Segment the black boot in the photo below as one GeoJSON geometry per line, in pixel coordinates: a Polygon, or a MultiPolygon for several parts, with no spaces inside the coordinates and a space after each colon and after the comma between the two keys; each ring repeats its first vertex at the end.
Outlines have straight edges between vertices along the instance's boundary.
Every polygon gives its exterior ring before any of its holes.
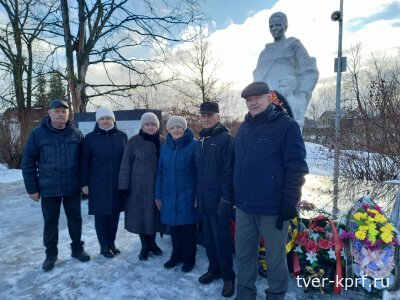
{"type": "Polygon", "coordinates": [[[121,253],[119,249],[117,248],[116,247],[114,243],[112,243],[110,247],[110,249],[113,255],[117,255],[121,253]]]}
{"type": "Polygon", "coordinates": [[[147,235],[148,239],[149,248],[152,253],[157,256],[162,255],[163,252],[162,251],[158,246],[155,241],[156,236],[155,234],[153,235],[147,235]]]}
{"type": "Polygon", "coordinates": [[[49,271],[53,269],[55,265],[56,260],[57,262],[57,257],[55,256],[48,256],[43,263],[42,268],[45,272],[49,271]]]}
{"type": "Polygon", "coordinates": [[[141,241],[142,247],[139,255],[139,259],[140,261],[144,261],[147,260],[149,252],[149,245],[147,241],[147,238],[145,234],[139,234],[140,239],[141,241]]]}
{"type": "Polygon", "coordinates": [[[100,252],[103,256],[107,258],[111,258],[113,257],[113,253],[109,247],[101,247],[101,251],[100,252]]]}

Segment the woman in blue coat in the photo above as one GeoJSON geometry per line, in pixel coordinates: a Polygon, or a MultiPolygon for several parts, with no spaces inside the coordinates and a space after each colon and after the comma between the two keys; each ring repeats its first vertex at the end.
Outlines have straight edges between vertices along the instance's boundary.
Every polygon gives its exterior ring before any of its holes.
{"type": "Polygon", "coordinates": [[[167,123],[168,134],[166,140],[166,144],[162,145],[158,167],[157,176],[155,198],[156,204],[161,211],[161,219],[162,223],[169,225],[172,241],[173,248],[171,258],[164,265],[165,268],[172,268],[183,261],[182,271],[186,272],[190,272],[193,268],[195,264],[196,248],[196,223],[200,221],[200,216],[195,208],[195,184],[196,180],[195,159],[195,151],[197,142],[194,138],[194,133],[189,127],[188,129],[186,120],[180,116],[172,116],[167,123]]]}
{"type": "Polygon", "coordinates": [[[115,241],[118,225],[120,213],[124,208],[123,201],[118,192],[118,179],[121,161],[125,146],[127,142],[127,135],[116,127],[114,113],[107,108],[102,107],[96,113],[96,125],[92,133],[87,134],[84,140],[81,167],[82,192],[88,196],[89,200],[89,214],[94,215],[96,232],[100,246],[100,252],[103,256],[111,258],[121,252],[115,247],[115,241]]]}

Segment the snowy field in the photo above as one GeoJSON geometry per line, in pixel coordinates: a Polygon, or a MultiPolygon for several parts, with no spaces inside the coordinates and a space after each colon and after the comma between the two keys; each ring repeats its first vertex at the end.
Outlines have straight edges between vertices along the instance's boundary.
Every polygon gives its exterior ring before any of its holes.
{"type": "MultiPolygon", "coordinates": [[[[161,257],[150,256],[148,261],[142,262],[137,259],[140,249],[139,237],[124,230],[124,215],[121,216],[116,243],[122,254],[110,259],[105,258],[100,254],[94,227],[94,217],[87,214],[87,201],[82,201],[83,231],[82,241],[85,241],[85,249],[91,256],[91,261],[84,263],[70,257],[69,237],[63,208],[59,228],[59,255],[55,268],[49,272],[43,272],[41,266],[45,256],[42,241],[43,222],[41,213],[40,202],[35,202],[29,199],[24,187],[20,170],[8,170],[0,164],[0,239],[1,243],[0,268],[0,299],[153,299],[226,299],[221,296],[222,279],[207,285],[198,284],[198,277],[206,271],[208,264],[204,247],[198,246],[196,265],[192,272],[184,273],[180,270],[181,265],[169,270],[164,269],[163,264],[168,260],[172,246],[169,236],[157,237],[157,242],[164,252],[161,257]]],[[[319,146],[307,143],[308,161],[312,174],[330,176],[332,163],[319,154],[319,146]]],[[[296,279],[292,276],[289,290],[286,299],[363,299],[347,292],[340,296],[323,296],[319,294],[306,294],[296,284],[296,279]]],[[[258,294],[257,299],[265,299],[264,291],[267,286],[267,280],[259,277],[257,281],[258,294]]]]}

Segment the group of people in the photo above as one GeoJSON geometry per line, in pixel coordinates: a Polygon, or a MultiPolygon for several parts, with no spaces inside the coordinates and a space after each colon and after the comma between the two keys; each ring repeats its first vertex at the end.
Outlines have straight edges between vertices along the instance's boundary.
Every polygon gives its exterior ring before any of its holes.
{"type": "Polygon", "coordinates": [[[89,201],[89,214],[93,214],[101,255],[110,259],[121,252],[115,243],[120,213],[125,212],[125,229],[139,235],[141,243],[139,261],[147,260],[150,253],[160,256],[163,252],[156,243],[156,234],[170,232],[172,243],[172,253],[164,268],[173,268],[182,263],[182,272],[189,272],[195,267],[197,226],[200,221],[209,264],[206,272],[198,278],[202,285],[223,278],[222,297],[232,297],[235,293],[238,300],[256,299],[257,256],[260,234],[264,239],[266,248],[268,287],[265,292],[267,299],[284,299],[288,288],[289,274],[286,261],[285,247],[290,219],[297,215],[296,207],[308,168],[305,160],[306,152],[299,125],[293,118],[301,121],[318,75],[313,58],[309,57],[299,40],[292,38],[286,39],[287,19],[281,12],[270,17],[270,29],[275,43],[268,44],[260,56],[254,75],[254,81],[241,92],[249,111],[234,138],[220,120],[219,105],[213,102],[205,102],[200,105],[200,118],[202,126],[198,141],[183,116],[171,116],[166,123],[167,137],[160,136],[160,121],[154,113],[146,112],[141,116],[139,133],[128,140],[127,135],[117,128],[114,113],[103,106],[96,113],[95,129],[85,137],[69,120],[69,105],[62,99],[53,100],[41,125],[33,130],[24,149],[22,168],[26,189],[32,201],[41,201],[44,224],[43,241],[47,252],[42,267],[44,271],[52,271],[57,260],[58,224],[61,202],[64,206],[71,240],[71,256],[83,262],[89,261],[90,257],[85,251],[82,242],[81,193],[87,194],[89,201]],[[236,218],[234,245],[236,253],[237,275],[233,268],[233,248],[231,232],[232,215],[236,218]],[[302,99],[300,115],[289,106],[302,99]],[[286,100],[278,91],[270,91],[269,84],[276,90],[288,91],[286,100]],[[286,65],[286,74],[279,65],[286,65]]]}
{"type": "Polygon", "coordinates": [[[198,141],[183,116],[171,116],[166,123],[167,134],[165,140],[160,134],[160,121],[154,113],[146,112],[141,116],[139,133],[128,140],[127,135],[117,128],[114,112],[104,107],[97,110],[95,130],[85,136],[68,120],[69,108],[67,102],[57,99],[50,103],[48,114],[29,137],[24,151],[22,169],[26,188],[31,200],[41,200],[44,223],[44,244],[46,248],[46,258],[42,267],[45,272],[53,269],[57,260],[58,224],[61,202],[64,206],[71,240],[72,256],[83,262],[91,260],[81,242],[82,223],[80,201],[82,192],[89,197],[89,214],[94,215],[95,227],[102,256],[110,258],[121,253],[115,244],[120,212],[125,211],[125,229],[140,236],[141,246],[138,260],[147,260],[150,252],[160,256],[163,252],[156,243],[156,233],[170,232],[172,243],[171,257],[163,266],[168,269],[182,263],[182,272],[190,272],[195,265],[197,237],[197,224],[201,222],[205,247],[209,263],[207,272],[199,277],[200,284],[208,284],[222,277],[223,285],[221,295],[231,298],[237,286],[237,299],[256,299],[257,251],[260,234],[264,237],[268,264],[268,280],[267,299],[283,299],[288,287],[288,273],[285,250],[289,220],[296,215],[296,206],[308,168],[305,160],[306,152],[298,124],[292,119],[290,105],[277,91],[270,91],[266,82],[253,82],[241,92],[249,111],[234,138],[220,120],[219,107],[216,102],[205,102],[200,105],[200,118],[202,126],[198,141]],[[231,232],[231,223],[235,205],[236,209],[235,245],[237,268],[237,277],[233,268],[233,248],[231,232]]]}

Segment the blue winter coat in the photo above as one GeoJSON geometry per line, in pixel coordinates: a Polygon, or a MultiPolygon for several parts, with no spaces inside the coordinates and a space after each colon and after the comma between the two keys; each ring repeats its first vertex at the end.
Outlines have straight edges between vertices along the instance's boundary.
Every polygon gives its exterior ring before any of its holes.
{"type": "Polygon", "coordinates": [[[175,226],[189,224],[193,224],[199,222],[200,216],[195,207],[195,187],[196,181],[195,158],[195,151],[197,142],[194,138],[194,134],[191,129],[187,129],[183,136],[175,141],[170,134],[167,135],[166,144],[162,145],[160,155],[157,173],[155,199],[162,199],[161,219],[162,223],[175,226]]]}
{"type": "Polygon", "coordinates": [[[55,129],[51,125],[50,117],[46,116],[42,121],[41,125],[33,130],[28,139],[24,150],[22,162],[22,172],[24,179],[26,189],[29,195],[39,192],[41,196],[48,197],[67,196],[80,194],[80,154],[83,138],[83,134],[67,120],[66,127],[62,130],[55,129]]]}
{"type": "Polygon", "coordinates": [[[103,130],[96,124],[94,131],[85,136],[81,161],[81,186],[89,186],[89,214],[98,215],[110,215],[117,212],[123,211],[123,199],[118,194],[118,180],[121,161],[125,146],[127,142],[127,134],[119,130],[116,126],[108,131],[103,130]]]}
{"type": "Polygon", "coordinates": [[[233,138],[226,127],[219,122],[213,129],[207,131],[203,129],[200,133],[200,139],[197,145],[196,154],[197,184],[197,189],[196,194],[198,209],[202,213],[216,213],[221,198],[229,202],[233,202],[233,182],[232,182],[234,162],[234,147],[233,138]]]}
{"type": "Polygon", "coordinates": [[[234,139],[235,147],[234,187],[236,206],[249,214],[279,215],[282,201],[295,205],[301,196],[301,189],[304,182],[304,177],[308,172],[305,147],[298,124],[281,110],[270,104],[265,111],[253,117],[247,114],[234,139]]]}

